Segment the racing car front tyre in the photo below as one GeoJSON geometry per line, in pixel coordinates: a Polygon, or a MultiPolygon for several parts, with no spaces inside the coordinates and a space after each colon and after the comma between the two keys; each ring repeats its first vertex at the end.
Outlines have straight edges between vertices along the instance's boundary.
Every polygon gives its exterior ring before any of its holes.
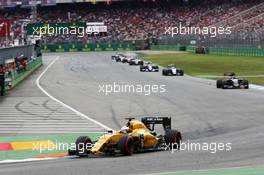
{"type": "Polygon", "coordinates": [[[90,150],[84,149],[88,146],[90,146],[87,144],[90,144],[91,147],[92,142],[90,138],[87,136],[81,136],[79,137],[78,137],[75,143],[76,145],[76,155],[81,156],[87,156],[85,155],[89,154],[90,150]]]}
{"type": "Polygon", "coordinates": [[[76,155],[77,155],[77,151],[76,150],[72,150],[70,149],[68,150],[68,154],[69,156],[76,155]]]}
{"type": "Polygon", "coordinates": [[[179,71],[181,77],[182,76],[184,75],[184,71],[182,70],[179,71]]]}
{"type": "Polygon", "coordinates": [[[134,151],[134,141],[132,137],[128,136],[125,136],[121,137],[117,144],[118,149],[121,151],[121,154],[126,155],[132,155],[134,151]]]}
{"type": "Polygon", "coordinates": [[[230,88],[228,89],[233,88],[233,84],[232,80],[222,80],[222,89],[227,89],[230,88]]]}
{"type": "Polygon", "coordinates": [[[216,85],[217,88],[222,88],[223,85],[222,80],[217,80],[216,85]]]}
{"type": "Polygon", "coordinates": [[[169,145],[170,148],[173,149],[171,148],[176,149],[180,149],[180,145],[181,143],[182,137],[180,132],[176,130],[170,130],[166,132],[164,138],[167,145],[169,145]]]}
{"type": "Polygon", "coordinates": [[[168,74],[166,70],[162,70],[162,75],[164,76],[168,75],[168,74]]]}
{"type": "Polygon", "coordinates": [[[245,84],[244,88],[247,89],[249,89],[249,84],[248,80],[244,80],[244,84],[245,84]]]}

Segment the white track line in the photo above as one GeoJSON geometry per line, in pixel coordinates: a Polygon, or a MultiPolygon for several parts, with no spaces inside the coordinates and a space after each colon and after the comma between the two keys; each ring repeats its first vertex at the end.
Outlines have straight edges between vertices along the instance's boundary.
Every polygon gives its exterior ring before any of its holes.
{"type": "Polygon", "coordinates": [[[27,159],[15,160],[9,159],[11,160],[6,160],[0,161],[0,164],[16,163],[26,162],[41,161],[46,160],[50,160],[59,159],[57,158],[31,158],[27,159]]]}
{"type": "MultiPolygon", "coordinates": [[[[46,68],[39,76],[36,81],[37,87],[45,94],[51,99],[56,102],[60,104],[66,108],[72,111],[79,116],[80,116],[98,125],[107,130],[112,130],[111,128],[103,124],[98,121],[95,120],[80,112],[68,105],[57,99],[50,94],[45,90],[43,88],[40,84],[40,80],[42,77],[48,70],[59,58],[60,57],[56,57],[46,68]]],[[[39,161],[48,160],[59,159],[57,158],[28,158],[30,159],[14,160],[6,160],[0,161],[0,164],[13,163],[26,162],[39,161]]],[[[80,132],[76,132],[74,133],[78,133],[80,132]]],[[[97,131],[96,133],[98,133],[97,131]]],[[[36,132],[37,134],[37,131],[36,132]]]]}
{"type": "Polygon", "coordinates": [[[36,81],[36,83],[39,89],[51,99],[56,102],[60,104],[66,108],[67,108],[72,111],[76,114],[84,118],[85,118],[107,130],[112,130],[111,128],[103,124],[98,121],[95,120],[80,112],[68,105],[57,99],[50,94],[45,90],[44,89],[40,84],[40,80],[42,77],[49,69],[59,58],[57,55],[56,59],[53,60],[39,76],[36,81]]]}

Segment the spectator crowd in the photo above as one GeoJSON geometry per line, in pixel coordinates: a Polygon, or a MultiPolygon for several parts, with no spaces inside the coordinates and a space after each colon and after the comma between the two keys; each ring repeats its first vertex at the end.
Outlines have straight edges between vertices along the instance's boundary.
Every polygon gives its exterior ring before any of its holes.
{"type": "MultiPolygon", "coordinates": [[[[260,0],[241,0],[237,1],[223,0],[221,2],[216,0],[208,0],[194,6],[180,5],[166,2],[160,3],[126,2],[121,2],[110,5],[88,5],[84,3],[68,4],[62,4],[52,7],[42,7],[38,8],[38,15],[34,22],[42,22],[46,23],[61,22],[102,22],[106,25],[108,30],[107,34],[97,35],[88,35],[82,38],[72,35],[45,36],[42,38],[44,42],[48,43],[69,42],[82,42],[87,43],[91,42],[110,41],[139,40],[146,40],[152,38],[159,39],[163,36],[165,27],[176,26],[180,23],[184,26],[189,27],[193,26],[198,27],[202,27],[216,25],[223,25],[233,27],[233,32],[263,32],[264,22],[262,15],[264,15],[264,5],[259,5],[264,1],[260,0]]],[[[24,19],[31,19],[31,9],[15,8],[17,9],[0,9],[0,16],[10,19],[12,22],[12,30],[13,32],[12,39],[22,40],[21,24],[22,25],[24,19]]],[[[9,45],[12,44],[4,39],[6,38],[0,38],[1,46],[9,45]]]]}

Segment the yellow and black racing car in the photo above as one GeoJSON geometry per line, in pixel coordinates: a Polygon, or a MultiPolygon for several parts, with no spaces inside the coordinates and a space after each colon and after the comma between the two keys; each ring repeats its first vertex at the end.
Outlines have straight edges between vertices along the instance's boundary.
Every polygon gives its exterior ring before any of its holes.
{"type": "Polygon", "coordinates": [[[171,117],[143,117],[140,121],[133,118],[128,118],[127,124],[119,130],[115,131],[111,131],[101,136],[98,140],[94,142],[87,136],[81,136],[77,138],[76,143],[76,149],[72,150],[69,150],[69,155],[85,156],[102,155],[131,155],[134,153],[142,152],[150,150],[158,150],[179,149],[182,136],[180,132],[176,130],[171,129],[171,117]],[[164,134],[157,134],[155,131],[155,125],[161,124],[164,130],[164,134]]]}

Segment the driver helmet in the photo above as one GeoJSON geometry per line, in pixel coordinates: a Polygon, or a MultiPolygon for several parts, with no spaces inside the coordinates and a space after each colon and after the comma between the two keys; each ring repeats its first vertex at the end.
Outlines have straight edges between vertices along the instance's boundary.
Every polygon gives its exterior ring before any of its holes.
{"type": "Polygon", "coordinates": [[[127,133],[129,131],[129,127],[125,126],[124,126],[119,130],[123,133],[127,133]]]}

